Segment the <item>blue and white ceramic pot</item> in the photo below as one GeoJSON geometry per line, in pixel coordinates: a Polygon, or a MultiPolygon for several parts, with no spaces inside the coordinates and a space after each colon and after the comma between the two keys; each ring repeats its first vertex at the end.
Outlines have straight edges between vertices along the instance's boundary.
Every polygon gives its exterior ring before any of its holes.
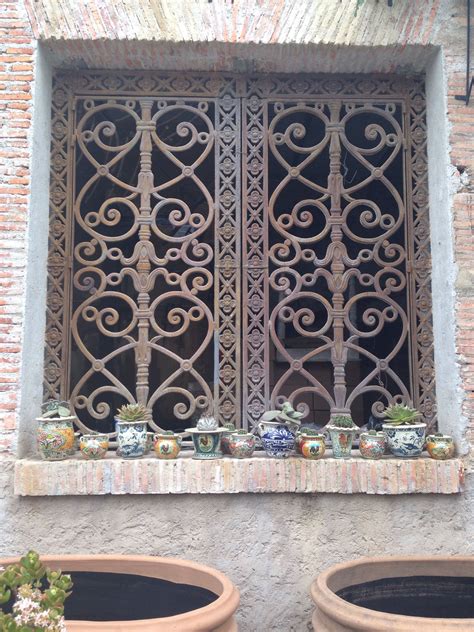
{"type": "Polygon", "coordinates": [[[422,423],[400,426],[395,426],[385,423],[382,426],[387,439],[388,446],[392,454],[398,457],[403,457],[407,458],[414,457],[421,455],[425,442],[426,424],[422,423]]]}
{"type": "Polygon", "coordinates": [[[287,458],[291,454],[295,447],[295,434],[290,430],[286,424],[278,422],[268,421],[261,421],[258,425],[258,431],[264,449],[268,456],[279,458],[287,458]]]}
{"type": "Polygon", "coordinates": [[[118,450],[121,457],[126,459],[140,457],[145,454],[147,443],[147,421],[135,421],[131,422],[127,421],[116,420],[118,450]]]}

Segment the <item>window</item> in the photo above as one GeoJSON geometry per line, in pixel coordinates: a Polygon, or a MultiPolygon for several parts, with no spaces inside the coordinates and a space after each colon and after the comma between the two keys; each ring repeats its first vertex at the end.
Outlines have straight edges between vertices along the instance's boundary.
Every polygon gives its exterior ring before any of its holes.
{"type": "Polygon", "coordinates": [[[360,426],[394,399],[414,400],[431,426],[435,420],[434,368],[432,343],[425,109],[421,78],[320,76],[246,77],[215,75],[90,72],[86,74],[60,74],[54,79],[51,208],[45,375],[45,394],[70,399],[78,416],[80,428],[113,432],[113,413],[120,404],[137,400],[153,410],[154,425],[179,431],[193,423],[204,409],[212,405],[221,422],[254,425],[265,409],[289,398],[305,413],[305,423],[326,424],[331,412],[350,411],[360,426]]]}

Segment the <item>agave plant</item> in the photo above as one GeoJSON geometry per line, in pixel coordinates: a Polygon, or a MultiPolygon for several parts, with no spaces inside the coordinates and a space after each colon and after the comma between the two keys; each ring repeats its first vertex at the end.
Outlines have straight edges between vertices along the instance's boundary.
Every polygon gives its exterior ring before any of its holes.
{"type": "Polygon", "coordinates": [[[51,399],[42,404],[41,409],[42,414],[42,418],[46,419],[53,418],[63,418],[70,417],[71,414],[68,402],[51,399]]]}
{"type": "Polygon", "coordinates": [[[121,407],[117,410],[116,417],[121,421],[131,422],[138,421],[144,421],[148,418],[148,413],[147,408],[140,404],[126,404],[121,407]]]}
{"type": "Polygon", "coordinates": [[[385,409],[384,413],[385,421],[384,423],[396,426],[409,425],[415,423],[418,417],[422,414],[414,408],[412,408],[404,404],[392,404],[385,409]]]}
{"type": "Polygon", "coordinates": [[[350,415],[336,415],[330,419],[330,426],[337,428],[348,429],[352,429],[357,427],[353,421],[350,415]]]}
{"type": "Polygon", "coordinates": [[[301,423],[301,418],[304,414],[295,410],[290,402],[287,401],[283,403],[281,410],[273,410],[265,412],[262,417],[262,421],[275,421],[292,425],[299,427],[301,423]]]}

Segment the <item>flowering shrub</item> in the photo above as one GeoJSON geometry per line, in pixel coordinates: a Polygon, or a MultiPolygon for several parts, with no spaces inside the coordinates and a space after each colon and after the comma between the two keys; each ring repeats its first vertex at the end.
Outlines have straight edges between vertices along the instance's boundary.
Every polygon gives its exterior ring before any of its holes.
{"type": "Polygon", "coordinates": [[[66,632],[63,613],[65,600],[70,594],[72,583],[70,575],[64,575],[59,571],[51,571],[42,564],[37,553],[30,551],[16,564],[10,565],[5,569],[0,567],[0,605],[13,602],[11,613],[7,614],[0,609],[0,631],[5,632],[66,632]]]}

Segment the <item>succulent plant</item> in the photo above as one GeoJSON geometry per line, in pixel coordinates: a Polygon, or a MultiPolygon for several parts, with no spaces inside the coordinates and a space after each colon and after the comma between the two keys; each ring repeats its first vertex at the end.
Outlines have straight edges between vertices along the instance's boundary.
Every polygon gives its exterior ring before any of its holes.
{"type": "Polygon", "coordinates": [[[236,431],[235,434],[240,435],[246,435],[250,433],[246,430],[244,429],[240,429],[236,431]]]}
{"type": "Polygon", "coordinates": [[[236,430],[236,428],[234,424],[229,422],[230,423],[227,423],[223,424],[223,429],[224,427],[226,431],[231,432],[235,432],[236,430]]]}
{"type": "Polygon", "coordinates": [[[356,424],[353,421],[351,415],[336,415],[330,419],[330,427],[345,429],[353,429],[357,428],[356,424]]]}
{"type": "Polygon", "coordinates": [[[302,428],[300,431],[301,436],[302,435],[309,436],[317,436],[320,434],[319,431],[312,428],[302,428]]]}
{"type": "Polygon", "coordinates": [[[384,423],[396,426],[409,425],[416,423],[416,419],[422,414],[414,408],[412,408],[404,404],[392,404],[385,409],[384,414],[385,419],[384,423]]]}
{"type": "Polygon", "coordinates": [[[41,409],[42,414],[42,418],[61,418],[70,417],[71,414],[68,402],[51,399],[42,404],[41,409]]]}
{"type": "Polygon", "coordinates": [[[145,406],[138,404],[127,404],[120,407],[117,411],[116,416],[118,420],[130,422],[139,421],[145,421],[148,416],[148,412],[145,406]]]}
{"type": "Polygon", "coordinates": [[[201,431],[215,431],[218,427],[218,422],[210,410],[208,410],[201,416],[197,423],[197,429],[201,431]]]}
{"type": "Polygon", "coordinates": [[[301,423],[301,418],[304,414],[295,410],[290,402],[287,401],[282,404],[281,410],[273,410],[265,412],[262,417],[262,421],[275,421],[292,425],[299,427],[301,423]]]}

